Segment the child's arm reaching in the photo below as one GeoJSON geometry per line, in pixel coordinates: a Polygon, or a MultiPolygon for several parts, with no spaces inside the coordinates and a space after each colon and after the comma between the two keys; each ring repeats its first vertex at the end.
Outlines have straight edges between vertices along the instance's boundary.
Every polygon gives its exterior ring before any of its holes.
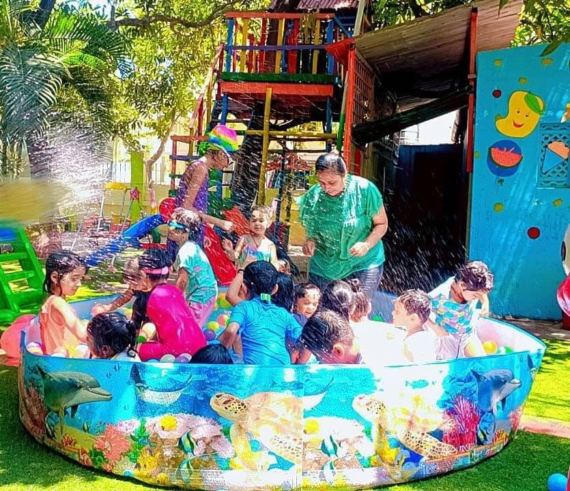
{"type": "Polygon", "coordinates": [[[236,322],[231,322],[228,326],[218,338],[220,342],[224,346],[229,349],[233,346],[234,342],[236,339],[237,333],[239,329],[239,324],[236,322]]]}
{"type": "Polygon", "coordinates": [[[85,342],[87,338],[86,324],[80,320],[74,310],[63,298],[59,297],[53,302],[54,314],[61,316],[62,322],[71,333],[81,342],[85,342]]]}
{"type": "Polygon", "coordinates": [[[176,281],[176,287],[177,287],[183,292],[185,292],[188,285],[189,279],[188,271],[185,268],[181,267],[178,271],[178,275],[176,281]]]}
{"type": "Polygon", "coordinates": [[[271,264],[276,267],[275,268],[279,270],[279,261],[277,255],[277,250],[276,245],[272,242],[271,247],[270,245],[271,255],[271,264]]]}
{"type": "Polygon", "coordinates": [[[133,298],[134,292],[130,287],[125,293],[116,299],[110,304],[96,304],[92,309],[91,313],[93,316],[97,315],[101,313],[105,313],[116,310],[126,304],[133,298]]]}
{"type": "Polygon", "coordinates": [[[240,295],[241,288],[243,283],[243,270],[239,269],[234,279],[230,285],[226,293],[226,299],[230,305],[235,306],[245,300],[240,295]]]}

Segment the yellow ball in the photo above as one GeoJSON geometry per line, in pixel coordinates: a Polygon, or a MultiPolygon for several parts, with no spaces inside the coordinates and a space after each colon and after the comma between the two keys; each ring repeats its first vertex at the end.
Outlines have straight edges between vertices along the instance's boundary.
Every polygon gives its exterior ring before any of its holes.
{"type": "Polygon", "coordinates": [[[497,351],[497,344],[493,341],[486,341],[483,343],[483,347],[486,353],[490,355],[495,354],[497,351]]]}
{"type": "Polygon", "coordinates": [[[156,328],[155,324],[149,322],[144,324],[141,329],[140,335],[146,338],[146,340],[150,340],[151,339],[155,336],[156,332],[156,328]]]}
{"type": "Polygon", "coordinates": [[[210,321],[205,325],[206,329],[210,329],[211,330],[215,333],[220,329],[220,325],[215,321],[210,321]]]}
{"type": "Polygon", "coordinates": [[[26,347],[29,353],[36,355],[43,355],[43,351],[40,344],[35,342],[30,342],[26,347]]]}
{"type": "Polygon", "coordinates": [[[226,300],[225,293],[222,298],[219,299],[219,304],[220,308],[224,309],[228,309],[231,308],[231,304],[226,300]]]}

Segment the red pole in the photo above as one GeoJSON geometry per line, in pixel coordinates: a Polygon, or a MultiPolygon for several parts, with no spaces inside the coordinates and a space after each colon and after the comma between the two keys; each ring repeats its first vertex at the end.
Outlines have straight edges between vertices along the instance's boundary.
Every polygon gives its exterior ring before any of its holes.
{"type": "Polygon", "coordinates": [[[349,163],[349,167],[353,167],[350,165],[352,142],[352,128],[354,116],[355,80],[356,75],[355,71],[356,67],[356,51],[353,43],[348,54],[348,64],[346,78],[348,86],[346,109],[345,129],[344,134],[343,149],[342,153],[345,161],[349,163]]]}
{"type": "Polygon", "coordinates": [[[469,38],[470,36],[469,51],[469,67],[468,82],[472,90],[468,97],[467,123],[466,146],[466,170],[469,174],[473,172],[474,147],[474,130],[475,96],[476,74],[477,34],[477,25],[478,11],[476,7],[471,10],[469,38]]]}
{"type": "MultiPolygon", "coordinates": [[[[267,19],[263,18],[262,23],[259,45],[263,47],[266,45],[267,31],[267,19]]],[[[265,51],[260,49],[259,58],[259,73],[265,73],[265,51]]]]}

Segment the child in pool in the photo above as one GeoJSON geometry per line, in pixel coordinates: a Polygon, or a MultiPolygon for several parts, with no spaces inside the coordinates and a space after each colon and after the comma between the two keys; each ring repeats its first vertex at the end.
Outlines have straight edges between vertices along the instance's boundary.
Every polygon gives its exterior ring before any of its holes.
{"type": "Polygon", "coordinates": [[[220,344],[210,344],[198,350],[191,358],[190,363],[201,364],[234,364],[233,360],[229,351],[226,347],[220,344]]]}
{"type": "Polygon", "coordinates": [[[127,319],[123,314],[116,312],[109,312],[96,315],[92,318],[87,327],[87,343],[93,356],[97,358],[124,361],[141,361],[135,349],[136,343],[136,326],[134,322],[127,319]]]}
{"type": "Polygon", "coordinates": [[[317,286],[309,283],[299,284],[295,286],[294,313],[304,316],[308,319],[312,317],[318,309],[321,297],[321,291],[317,286]]]}
{"type": "Polygon", "coordinates": [[[206,345],[206,341],[203,332],[196,322],[180,289],[173,285],[166,284],[172,263],[167,252],[161,249],[146,250],[139,260],[143,279],[143,286],[150,291],[144,313],[156,327],[156,340],[143,343],[139,346],[139,357],[144,361],[151,359],[160,359],[167,354],[178,356],[184,353],[194,354],[197,350],[206,345]]]}
{"type": "Polygon", "coordinates": [[[125,263],[123,269],[123,280],[127,285],[127,290],[119,297],[109,304],[97,304],[93,307],[91,312],[93,316],[103,313],[114,311],[125,305],[135,297],[135,302],[138,295],[137,292],[141,292],[141,276],[138,262],[138,258],[129,258],[125,263]]]}
{"type": "Polygon", "coordinates": [[[348,321],[350,320],[355,308],[355,295],[350,285],[346,282],[342,280],[330,282],[322,293],[320,304],[320,310],[330,310],[336,312],[348,321]]]}
{"type": "Polygon", "coordinates": [[[406,328],[406,334],[402,347],[402,355],[407,361],[415,363],[428,363],[436,360],[436,354],[435,339],[434,335],[424,329],[424,325],[428,319],[431,312],[431,304],[429,296],[424,292],[417,289],[406,291],[396,299],[393,312],[392,313],[394,326],[406,328]]]}
{"type": "Polygon", "coordinates": [[[62,250],[51,253],[46,262],[46,276],[43,286],[44,290],[49,296],[42,306],[39,315],[39,331],[38,335],[45,354],[50,355],[62,355],[72,357],[85,357],[88,352],[84,344],[87,338],[86,326],[78,317],[75,311],[65,299],[69,296],[73,296],[81,285],[81,281],[86,272],[86,268],[78,255],[69,251],[62,250]]]}
{"type": "Polygon", "coordinates": [[[176,208],[173,213],[169,225],[168,238],[178,244],[179,248],[174,268],[178,273],[176,284],[184,293],[187,302],[195,320],[199,326],[204,326],[215,306],[218,293],[217,282],[210,263],[206,255],[196,241],[202,229],[202,220],[196,212],[182,208],[176,208]]]}
{"type": "Polygon", "coordinates": [[[369,321],[368,317],[372,309],[372,306],[369,298],[366,292],[362,289],[360,281],[357,279],[351,279],[346,282],[350,285],[354,295],[354,308],[350,317],[351,325],[364,325],[369,321]]]}
{"type": "Polygon", "coordinates": [[[476,325],[479,315],[477,308],[479,301],[482,306],[481,314],[488,315],[489,311],[488,293],[493,289],[494,278],[487,265],[480,261],[471,261],[461,267],[455,276],[449,279],[430,293],[433,314],[427,324],[437,336],[438,359],[450,359],[462,357],[484,356],[485,352],[476,332],[476,325]]]}
{"type": "Polygon", "coordinates": [[[270,296],[277,291],[277,271],[273,265],[265,261],[257,261],[250,264],[243,270],[238,270],[238,275],[243,275],[243,288],[248,299],[239,303],[232,312],[228,326],[219,338],[220,343],[228,348],[233,346],[236,337],[240,335],[243,351],[243,360],[245,364],[268,365],[288,365],[291,361],[291,357],[287,349],[287,343],[295,343],[301,332],[301,326],[296,322],[291,313],[273,303],[270,296]]]}
{"type": "Polygon", "coordinates": [[[275,268],[279,268],[279,264],[276,247],[272,241],[266,237],[266,233],[271,221],[271,208],[264,206],[255,206],[252,211],[250,222],[250,233],[239,238],[235,247],[229,239],[224,239],[222,243],[226,256],[233,261],[238,269],[245,268],[248,263],[259,260],[270,262],[275,268]]]}

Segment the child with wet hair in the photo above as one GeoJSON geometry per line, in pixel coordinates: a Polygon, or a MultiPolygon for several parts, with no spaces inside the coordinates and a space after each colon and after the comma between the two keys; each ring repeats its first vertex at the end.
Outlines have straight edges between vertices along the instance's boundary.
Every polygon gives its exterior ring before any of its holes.
{"type": "Polygon", "coordinates": [[[252,210],[250,221],[250,233],[246,234],[239,238],[235,246],[229,239],[223,239],[222,245],[226,255],[230,260],[234,261],[238,269],[245,268],[247,264],[253,261],[266,261],[271,263],[275,268],[279,268],[279,262],[277,256],[277,250],[275,245],[271,240],[266,237],[266,232],[271,222],[272,212],[271,208],[264,206],[255,206],[252,210]]]}
{"type": "Polygon", "coordinates": [[[247,300],[238,303],[231,314],[228,326],[220,336],[219,341],[227,348],[232,347],[239,335],[243,352],[243,360],[244,364],[267,365],[288,365],[291,361],[291,356],[287,348],[287,344],[292,345],[296,342],[301,332],[301,326],[296,322],[291,313],[273,303],[272,297],[277,291],[277,270],[271,263],[264,261],[251,262],[244,270],[239,269],[238,274],[243,277],[241,287],[247,300]]]}
{"type": "Polygon", "coordinates": [[[129,320],[123,315],[117,312],[110,312],[96,315],[89,323],[87,327],[87,343],[93,356],[97,358],[124,361],[141,361],[136,351],[136,326],[134,322],[129,320]]]}
{"type": "Polygon", "coordinates": [[[297,314],[301,315],[309,319],[315,314],[319,307],[321,296],[321,291],[316,285],[308,283],[296,285],[294,291],[295,295],[293,312],[297,314]]]}
{"type": "Polygon", "coordinates": [[[76,312],[67,301],[67,297],[75,295],[81,285],[81,281],[86,273],[86,267],[78,255],[70,251],[60,250],[50,254],[46,261],[46,275],[43,287],[45,292],[49,295],[40,310],[37,332],[30,333],[30,339],[41,343],[44,354],[70,357],[83,358],[89,353],[85,344],[87,337],[86,325],[79,318],[76,312]]]}
{"type": "Polygon", "coordinates": [[[91,314],[94,316],[99,314],[117,310],[132,300],[138,294],[135,292],[141,292],[140,287],[141,277],[139,265],[137,257],[126,259],[123,268],[123,281],[127,286],[127,290],[110,304],[101,304],[97,303],[92,309],[91,314]]]}
{"type": "MultiPolygon", "coordinates": [[[[298,343],[315,356],[319,363],[324,364],[357,364],[364,363],[360,350],[357,339],[347,319],[339,313],[329,310],[323,310],[316,313],[304,326],[298,343]]],[[[302,364],[306,362],[307,356],[299,358],[297,363],[302,364]]]]}
{"type": "Polygon", "coordinates": [[[460,357],[486,356],[483,346],[477,335],[476,326],[480,313],[487,316],[489,312],[489,303],[488,294],[494,286],[494,278],[487,265],[480,261],[471,261],[460,267],[456,275],[445,282],[430,293],[433,312],[428,324],[437,336],[438,354],[438,359],[451,359],[460,357]],[[477,311],[477,306],[480,302],[482,307],[481,312],[477,311]]]}
{"type": "Polygon", "coordinates": [[[416,289],[406,291],[396,299],[393,312],[392,312],[394,326],[406,328],[406,334],[402,347],[402,354],[407,361],[415,363],[428,363],[436,360],[436,353],[435,340],[434,335],[424,329],[424,325],[429,318],[431,311],[431,302],[429,296],[421,290],[416,289]]]}
{"type": "Polygon", "coordinates": [[[204,326],[213,310],[217,301],[218,290],[216,278],[209,260],[197,241],[202,228],[202,219],[195,211],[178,208],[173,212],[170,220],[168,238],[176,243],[180,247],[175,261],[174,268],[178,273],[176,286],[182,290],[195,320],[200,326],[204,326]]]}
{"type": "Polygon", "coordinates": [[[369,320],[368,317],[372,309],[372,304],[366,292],[362,288],[360,280],[356,279],[346,280],[353,292],[354,304],[354,309],[350,317],[351,324],[363,324],[369,320]]]}
{"type": "Polygon", "coordinates": [[[220,344],[210,344],[198,350],[191,358],[190,363],[199,364],[234,364],[233,360],[229,351],[226,347],[220,344]]]}
{"type": "Polygon", "coordinates": [[[139,346],[139,353],[141,360],[146,361],[150,359],[160,360],[164,355],[178,356],[185,353],[192,355],[206,344],[204,335],[188,306],[181,290],[174,285],[166,284],[171,268],[172,263],[167,252],[161,249],[151,249],[144,252],[139,261],[142,273],[143,284],[150,292],[144,313],[156,327],[156,340],[143,343],[139,346]]]}
{"type": "Polygon", "coordinates": [[[328,284],[322,294],[320,305],[321,310],[331,310],[340,314],[344,318],[349,321],[354,310],[355,306],[355,295],[350,285],[346,281],[338,280],[328,284]]]}

